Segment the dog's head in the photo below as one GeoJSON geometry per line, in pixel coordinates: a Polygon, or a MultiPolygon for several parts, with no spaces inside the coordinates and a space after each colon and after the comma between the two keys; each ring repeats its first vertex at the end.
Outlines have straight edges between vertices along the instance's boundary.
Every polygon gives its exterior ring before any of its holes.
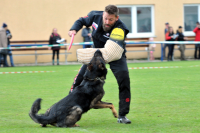
{"type": "Polygon", "coordinates": [[[84,75],[84,78],[90,80],[95,80],[93,81],[100,80],[102,83],[106,78],[107,70],[105,64],[105,60],[103,58],[102,54],[98,49],[94,54],[94,55],[90,62],[87,66],[87,69],[84,75]]]}

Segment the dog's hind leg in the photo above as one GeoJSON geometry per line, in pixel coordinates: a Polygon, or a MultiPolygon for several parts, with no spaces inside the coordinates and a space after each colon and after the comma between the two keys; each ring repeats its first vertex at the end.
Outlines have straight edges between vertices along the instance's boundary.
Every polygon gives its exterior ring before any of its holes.
{"type": "Polygon", "coordinates": [[[69,127],[79,127],[79,125],[75,123],[81,119],[82,113],[83,112],[81,108],[79,106],[75,106],[73,107],[72,108],[72,109],[70,113],[71,114],[67,116],[66,119],[66,125],[69,127]]]}
{"type": "Polygon", "coordinates": [[[82,115],[82,110],[79,106],[75,106],[73,107],[72,107],[69,113],[69,115],[67,115],[65,119],[62,121],[57,123],[56,126],[61,127],[79,127],[78,123],[77,125],[76,122],[80,120],[82,115]]]}
{"type": "Polygon", "coordinates": [[[104,102],[100,101],[99,101],[94,105],[93,106],[94,109],[106,108],[110,108],[115,118],[118,118],[118,115],[116,110],[113,104],[111,103],[104,102]]]}

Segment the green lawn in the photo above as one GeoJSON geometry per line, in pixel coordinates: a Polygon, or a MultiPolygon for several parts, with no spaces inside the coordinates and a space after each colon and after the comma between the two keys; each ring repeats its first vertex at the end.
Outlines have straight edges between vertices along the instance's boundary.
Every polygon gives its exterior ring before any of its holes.
{"type": "MultiPolygon", "coordinates": [[[[126,125],[117,123],[117,119],[113,117],[110,109],[102,109],[96,110],[92,109],[82,116],[82,118],[78,123],[81,127],[71,128],[58,128],[51,126],[44,128],[41,127],[30,119],[28,113],[32,104],[36,98],[43,98],[42,107],[40,113],[44,113],[52,104],[58,101],[67,95],[72,84],[73,80],[77,73],[81,65],[55,66],[41,66],[0,68],[0,72],[36,71],[54,71],[56,72],[42,73],[7,74],[0,74],[0,132],[8,132],[19,133],[23,132],[38,133],[45,132],[43,133],[55,132],[59,133],[64,132],[78,132],[101,133],[119,133],[134,132],[141,133],[145,132],[150,133],[166,132],[183,133],[200,132],[200,61],[177,61],[179,62],[136,63],[128,64],[129,67],[154,67],[179,66],[179,68],[141,69],[131,69],[129,70],[131,82],[131,107],[130,112],[127,116],[132,122],[132,124],[126,125]]],[[[112,102],[118,111],[118,87],[115,79],[111,71],[109,69],[104,89],[106,93],[103,100],[108,102],[112,102]]]]}

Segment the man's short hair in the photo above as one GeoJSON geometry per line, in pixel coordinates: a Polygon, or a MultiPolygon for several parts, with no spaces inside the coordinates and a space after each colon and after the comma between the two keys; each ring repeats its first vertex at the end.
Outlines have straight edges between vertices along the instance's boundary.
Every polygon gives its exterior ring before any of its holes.
{"type": "Polygon", "coordinates": [[[105,12],[107,12],[109,14],[113,14],[117,17],[119,13],[119,8],[118,10],[117,6],[113,5],[109,5],[105,7],[105,12]]]}

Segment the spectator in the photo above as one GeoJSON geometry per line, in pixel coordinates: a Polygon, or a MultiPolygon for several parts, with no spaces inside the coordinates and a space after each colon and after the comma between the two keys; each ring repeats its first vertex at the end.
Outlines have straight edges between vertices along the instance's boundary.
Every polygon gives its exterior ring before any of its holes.
{"type": "MultiPolygon", "coordinates": [[[[154,60],[154,56],[153,53],[155,49],[156,45],[157,44],[151,44],[149,45],[150,55],[150,60],[154,60]]],[[[154,38],[149,38],[149,41],[152,42],[154,41],[154,38]]]]}
{"type": "MultiPolygon", "coordinates": [[[[170,26],[168,29],[168,32],[167,32],[165,37],[166,41],[175,41],[175,36],[173,30],[172,26],[171,28],[170,26]]],[[[168,61],[173,61],[173,57],[174,45],[176,44],[168,44],[168,50],[169,48],[168,57],[168,61]]]]}
{"type": "MultiPolygon", "coordinates": [[[[82,32],[82,36],[84,40],[84,42],[91,42],[91,34],[92,32],[90,28],[88,27],[87,27],[83,29],[82,32]]],[[[88,45],[83,45],[83,48],[89,48],[92,46],[88,45]]]]}
{"type": "MultiPolygon", "coordinates": [[[[182,26],[179,26],[176,34],[178,35],[177,41],[184,41],[188,39],[184,36],[184,35],[182,31],[182,26]]],[[[180,57],[182,61],[185,60],[186,60],[184,52],[185,52],[185,44],[179,44],[179,49],[181,53],[181,57],[180,57]]]]}
{"type": "MultiPolygon", "coordinates": [[[[165,24],[165,30],[164,31],[166,36],[167,31],[168,33],[169,23],[167,21],[165,24]]],[[[168,44],[164,44],[163,51],[163,58],[167,57],[165,55],[166,46],[167,48],[168,44]]],[[[166,42],[166,39],[165,40],[166,42]]]]}
{"type": "MultiPolygon", "coordinates": [[[[197,27],[192,31],[196,34],[195,38],[195,41],[200,41],[200,25],[198,22],[197,27]]],[[[199,59],[200,61],[200,44],[195,44],[195,50],[194,57],[195,59],[199,59]],[[197,52],[199,49],[199,56],[197,56],[197,52]]]]}
{"type": "MultiPolygon", "coordinates": [[[[8,45],[7,43],[7,47],[10,47],[10,40],[12,37],[10,30],[8,29],[7,24],[3,23],[3,26],[6,31],[7,41],[8,45]]],[[[14,65],[12,53],[11,49],[9,49],[8,52],[8,54],[10,58],[10,63],[13,68],[14,66],[14,65]]],[[[7,67],[8,65],[7,60],[6,62],[7,67]]]]}
{"type": "MultiPolygon", "coordinates": [[[[7,44],[6,29],[4,28],[4,24],[2,28],[0,28],[0,48],[7,48],[7,44]]],[[[1,64],[3,64],[3,68],[4,67],[8,67],[6,63],[7,49],[0,49],[0,67],[1,65],[1,64]],[[1,63],[1,60],[3,56],[3,63],[2,63],[1,63]]]]}
{"type": "MultiPolygon", "coordinates": [[[[61,38],[59,34],[58,35],[57,30],[58,29],[54,28],[49,40],[49,45],[53,45],[58,44],[60,43],[57,43],[57,40],[60,40],[61,38]]],[[[57,65],[59,65],[59,54],[60,46],[55,46],[51,47],[51,48],[53,52],[52,61],[52,65],[54,65],[54,61],[55,53],[57,53],[57,65]]],[[[50,51],[50,48],[49,49],[50,51]]]]}

